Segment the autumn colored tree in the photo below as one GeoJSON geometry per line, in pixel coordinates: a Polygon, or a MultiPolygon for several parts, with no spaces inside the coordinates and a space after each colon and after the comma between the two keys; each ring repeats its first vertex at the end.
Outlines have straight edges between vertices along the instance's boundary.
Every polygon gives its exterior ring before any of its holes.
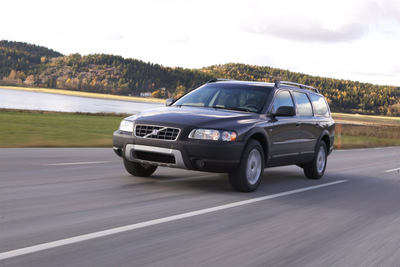
{"type": "Polygon", "coordinates": [[[345,112],[396,116],[400,116],[400,86],[381,86],[353,81],[319,77],[266,66],[255,66],[237,63],[220,64],[198,69],[173,68],[134,59],[126,59],[120,56],[100,54],[94,54],[83,56],[79,54],[63,55],[50,49],[20,42],[0,41],[0,84],[14,85],[39,86],[51,88],[66,88],[74,90],[124,95],[150,91],[156,96],[160,95],[159,88],[165,88],[165,95],[177,97],[203,84],[213,78],[224,78],[248,81],[273,82],[278,81],[289,81],[307,84],[316,87],[326,98],[332,110],[345,112]]]}

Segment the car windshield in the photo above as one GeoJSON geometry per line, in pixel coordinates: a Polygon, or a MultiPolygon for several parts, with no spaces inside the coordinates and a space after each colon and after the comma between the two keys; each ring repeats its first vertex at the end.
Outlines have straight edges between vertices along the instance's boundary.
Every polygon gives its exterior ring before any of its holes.
{"type": "Polygon", "coordinates": [[[190,92],[175,102],[172,106],[191,106],[224,109],[260,113],[271,91],[271,89],[267,87],[253,85],[221,84],[207,84],[190,92]]]}

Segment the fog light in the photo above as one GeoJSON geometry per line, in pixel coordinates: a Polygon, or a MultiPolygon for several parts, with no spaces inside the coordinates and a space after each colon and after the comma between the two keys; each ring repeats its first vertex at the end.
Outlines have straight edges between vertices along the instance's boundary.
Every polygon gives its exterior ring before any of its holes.
{"type": "Polygon", "coordinates": [[[198,159],[196,160],[195,161],[195,165],[198,167],[196,168],[202,169],[204,166],[204,162],[202,160],[198,159]]]}

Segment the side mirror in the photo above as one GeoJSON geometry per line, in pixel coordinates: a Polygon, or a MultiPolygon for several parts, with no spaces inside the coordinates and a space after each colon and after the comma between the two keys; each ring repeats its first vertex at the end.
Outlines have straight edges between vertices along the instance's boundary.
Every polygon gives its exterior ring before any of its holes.
{"type": "Polygon", "coordinates": [[[295,108],[290,106],[282,106],[278,108],[275,113],[274,116],[287,116],[285,117],[295,116],[296,114],[295,108]]]}
{"type": "Polygon", "coordinates": [[[172,98],[168,98],[167,100],[166,98],[166,106],[169,106],[176,100],[172,98]]]}

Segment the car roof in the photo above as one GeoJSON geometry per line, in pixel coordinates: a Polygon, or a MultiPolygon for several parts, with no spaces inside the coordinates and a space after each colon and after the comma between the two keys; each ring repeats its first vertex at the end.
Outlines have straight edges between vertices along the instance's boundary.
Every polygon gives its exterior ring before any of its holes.
{"type": "Polygon", "coordinates": [[[216,79],[212,79],[207,82],[207,84],[210,83],[236,84],[247,85],[252,85],[270,87],[278,89],[295,89],[300,91],[304,91],[311,92],[315,94],[321,95],[321,94],[317,88],[310,86],[298,83],[291,82],[285,81],[278,81],[274,83],[261,82],[255,81],[243,81],[227,79],[218,78],[216,79]]]}

